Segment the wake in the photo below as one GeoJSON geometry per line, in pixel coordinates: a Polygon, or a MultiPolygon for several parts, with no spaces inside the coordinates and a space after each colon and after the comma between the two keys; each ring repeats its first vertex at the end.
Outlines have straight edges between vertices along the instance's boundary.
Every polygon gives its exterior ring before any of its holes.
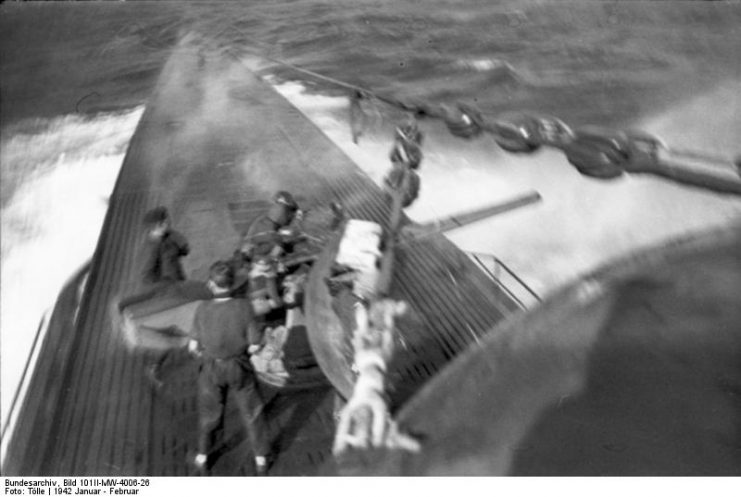
{"type": "Polygon", "coordinates": [[[107,200],[111,193],[130,140],[144,108],[137,108],[125,113],[103,114],[90,118],[74,115],[25,122],[3,130],[0,160],[4,181],[2,219],[2,284],[0,290],[0,338],[3,349],[0,389],[3,393],[1,407],[4,427],[10,406],[42,316],[51,308],[68,279],[92,257],[108,206],[107,200]]]}

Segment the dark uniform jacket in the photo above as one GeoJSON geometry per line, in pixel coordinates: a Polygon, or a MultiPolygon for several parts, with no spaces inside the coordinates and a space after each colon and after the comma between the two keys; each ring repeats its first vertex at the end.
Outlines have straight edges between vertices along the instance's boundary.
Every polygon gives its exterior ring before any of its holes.
{"type": "Polygon", "coordinates": [[[199,342],[205,356],[212,359],[221,359],[234,358],[245,354],[249,345],[258,345],[261,339],[249,301],[235,298],[217,299],[202,302],[197,309],[194,318],[193,337],[199,342]]]}
{"type": "Polygon", "coordinates": [[[146,284],[154,284],[162,282],[171,282],[185,280],[185,274],[179,259],[189,253],[189,246],[185,237],[177,231],[169,230],[158,240],[147,239],[145,249],[145,262],[143,272],[143,279],[146,284]]]}
{"type": "Polygon", "coordinates": [[[281,227],[271,220],[266,214],[257,218],[249,227],[244,237],[245,241],[253,247],[251,257],[257,257],[271,254],[272,249],[281,244],[282,238],[278,232],[281,227]]]}
{"type": "Polygon", "coordinates": [[[296,236],[285,236],[280,233],[281,230],[288,230],[295,234],[300,232],[300,222],[295,218],[286,225],[281,225],[271,220],[266,214],[257,218],[249,227],[243,238],[243,244],[251,245],[250,257],[254,260],[257,257],[270,255],[274,248],[281,247],[285,252],[289,252],[296,241],[296,236]]]}

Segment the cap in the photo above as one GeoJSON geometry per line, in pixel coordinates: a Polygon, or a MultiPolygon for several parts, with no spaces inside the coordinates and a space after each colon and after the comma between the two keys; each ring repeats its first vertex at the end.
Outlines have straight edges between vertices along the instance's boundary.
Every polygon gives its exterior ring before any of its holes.
{"type": "Polygon", "coordinates": [[[169,214],[167,208],[163,206],[159,206],[152,209],[146,213],[143,219],[143,224],[148,225],[152,225],[161,223],[169,218],[169,214]]]}
{"type": "Polygon", "coordinates": [[[228,289],[234,285],[235,275],[233,267],[225,261],[217,261],[210,267],[209,274],[209,279],[216,285],[221,288],[228,289]]]}
{"type": "Polygon", "coordinates": [[[291,194],[286,191],[278,191],[274,196],[274,201],[279,204],[287,206],[287,207],[295,210],[298,209],[298,205],[291,194]]]}

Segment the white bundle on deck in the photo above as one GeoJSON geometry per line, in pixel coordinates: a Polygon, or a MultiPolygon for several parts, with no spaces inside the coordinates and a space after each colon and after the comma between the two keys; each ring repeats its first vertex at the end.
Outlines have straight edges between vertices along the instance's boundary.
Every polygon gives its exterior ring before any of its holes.
{"type": "Polygon", "coordinates": [[[352,219],[347,222],[335,261],[339,264],[350,268],[355,273],[353,284],[353,292],[361,298],[370,298],[374,292],[379,273],[378,262],[381,257],[380,245],[382,233],[382,227],[374,222],[352,219]]]}

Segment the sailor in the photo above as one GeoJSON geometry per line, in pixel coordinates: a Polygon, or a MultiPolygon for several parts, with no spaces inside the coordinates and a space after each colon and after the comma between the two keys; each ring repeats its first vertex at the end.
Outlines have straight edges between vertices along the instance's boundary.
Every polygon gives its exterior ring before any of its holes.
{"type": "Polygon", "coordinates": [[[396,128],[395,140],[390,156],[392,167],[384,181],[387,191],[394,192],[404,188],[402,199],[402,207],[409,207],[419,195],[420,181],[416,171],[419,167],[423,156],[421,146],[423,136],[414,119],[407,123],[396,128]],[[406,186],[403,185],[405,175],[407,179],[406,186]]]}
{"type": "Polygon", "coordinates": [[[278,191],[273,198],[273,202],[266,215],[257,218],[248,229],[243,239],[241,251],[248,259],[253,260],[258,257],[268,255],[276,259],[289,251],[296,238],[300,233],[296,225],[303,217],[303,213],[291,194],[286,191],[278,191]]]}
{"type": "Polygon", "coordinates": [[[261,315],[281,306],[281,301],[278,292],[279,285],[277,281],[279,270],[283,270],[282,257],[292,250],[294,244],[299,240],[301,233],[297,225],[304,216],[290,192],[280,191],[274,195],[272,204],[266,214],[257,218],[249,227],[243,238],[240,248],[235,252],[231,262],[237,276],[237,283],[232,295],[245,298],[249,292],[260,299],[254,300],[256,314],[261,315]]]}
{"type": "MultiPolygon", "coordinates": [[[[175,283],[186,280],[185,275],[180,259],[188,254],[190,250],[188,242],[184,235],[172,229],[170,217],[167,208],[163,206],[159,206],[145,213],[143,221],[146,232],[146,237],[143,248],[143,264],[141,274],[144,290],[138,294],[122,299],[118,305],[119,311],[123,313],[127,307],[149,300],[175,283]]],[[[153,362],[147,367],[146,374],[149,379],[156,388],[160,388],[163,384],[160,375],[162,366],[173,350],[167,349],[163,351],[157,351],[153,362]]],[[[164,334],[168,330],[159,330],[164,334]]],[[[148,330],[154,332],[157,330],[148,330]]]]}
{"type": "Polygon", "coordinates": [[[259,316],[263,316],[272,310],[280,308],[283,304],[279,293],[277,279],[277,274],[269,255],[261,255],[256,258],[251,267],[249,273],[249,291],[254,313],[259,316]]]}
{"type": "Polygon", "coordinates": [[[143,271],[143,279],[146,284],[157,284],[185,280],[185,274],[180,259],[188,254],[190,250],[188,242],[182,234],[172,229],[169,214],[165,207],[160,206],[153,209],[144,216],[144,223],[147,228],[146,262],[143,271]]]}
{"type": "Polygon", "coordinates": [[[239,409],[255,456],[256,475],[265,475],[268,468],[268,451],[267,428],[263,415],[263,401],[257,389],[257,380],[250,362],[250,354],[259,351],[261,339],[251,308],[244,300],[231,297],[230,290],[234,283],[234,271],[227,262],[218,261],[211,266],[208,286],[213,293],[214,298],[201,303],[195,313],[192,339],[188,348],[202,359],[198,381],[199,415],[199,428],[198,454],[194,458],[195,467],[203,473],[208,473],[213,463],[209,458],[214,448],[216,435],[223,427],[227,395],[232,392],[234,401],[239,409]]]}

